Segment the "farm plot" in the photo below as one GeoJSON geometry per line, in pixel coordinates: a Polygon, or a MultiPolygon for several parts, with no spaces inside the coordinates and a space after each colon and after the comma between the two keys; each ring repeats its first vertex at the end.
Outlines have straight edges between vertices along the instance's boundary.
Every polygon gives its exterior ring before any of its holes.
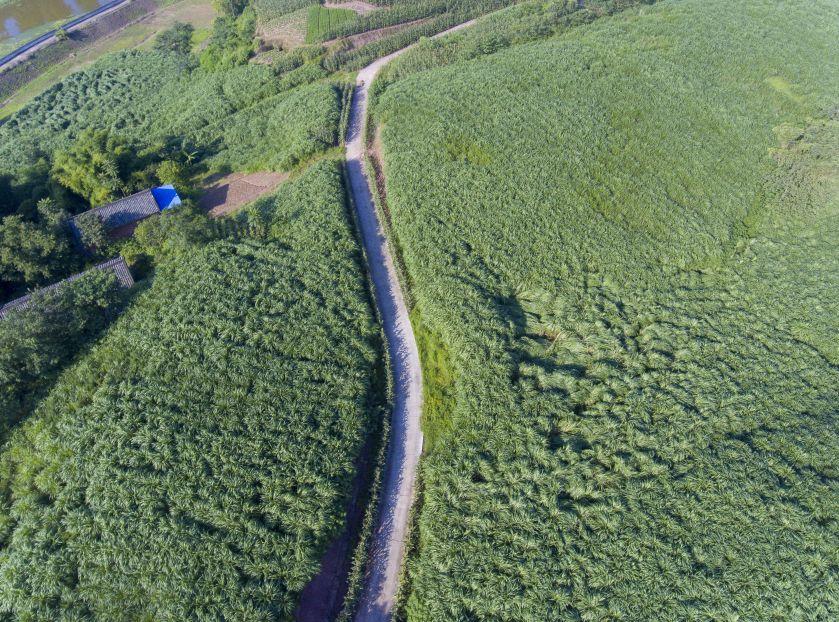
{"type": "Polygon", "coordinates": [[[356,12],[350,9],[345,9],[327,8],[320,5],[314,5],[309,10],[309,12],[306,41],[310,43],[320,40],[321,34],[337,28],[342,24],[349,22],[356,19],[356,12]]]}
{"type": "Polygon", "coordinates": [[[71,617],[119,621],[143,619],[291,619],[300,591],[318,571],[321,554],[344,525],[344,511],[359,452],[381,417],[375,379],[381,362],[381,347],[358,250],[343,200],[341,176],[337,163],[321,161],[274,196],[263,199],[244,222],[252,237],[212,242],[158,267],[155,279],[91,353],[64,375],[0,457],[0,600],[3,612],[18,619],[71,617]]]}
{"type": "Polygon", "coordinates": [[[839,439],[835,427],[835,404],[839,396],[839,259],[839,122],[835,119],[837,67],[825,62],[838,36],[839,13],[834,2],[684,0],[640,9],[567,30],[559,37],[494,53],[515,36],[529,37],[531,5],[509,13],[518,21],[494,39],[486,29],[423,45],[394,62],[392,75],[403,75],[379,94],[388,205],[421,320],[421,344],[433,354],[426,378],[433,400],[417,546],[411,561],[407,618],[412,622],[455,620],[704,619],[833,619],[839,597],[834,579],[839,509],[839,439]]]}

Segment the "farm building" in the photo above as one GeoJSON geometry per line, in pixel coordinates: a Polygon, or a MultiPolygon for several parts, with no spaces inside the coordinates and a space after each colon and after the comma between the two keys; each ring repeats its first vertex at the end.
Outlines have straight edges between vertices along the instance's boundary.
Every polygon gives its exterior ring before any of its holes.
{"type": "Polygon", "coordinates": [[[114,238],[126,237],[131,235],[139,222],[151,216],[175,207],[181,204],[181,200],[172,184],[148,189],[77,215],[67,222],[77,243],[81,241],[82,235],[80,224],[88,215],[95,214],[99,219],[110,236],[114,238]]]}
{"type": "MultiPolygon", "coordinates": [[[[115,275],[119,284],[125,288],[131,288],[134,284],[134,280],[127,265],[122,257],[117,257],[106,262],[97,265],[84,272],[72,276],[59,282],[43,288],[32,293],[41,293],[53,291],[86,275],[94,271],[110,272],[115,275]]],[[[0,307],[0,319],[4,319],[9,312],[22,310],[28,308],[32,301],[33,294],[27,295],[11,301],[0,307]]]]}

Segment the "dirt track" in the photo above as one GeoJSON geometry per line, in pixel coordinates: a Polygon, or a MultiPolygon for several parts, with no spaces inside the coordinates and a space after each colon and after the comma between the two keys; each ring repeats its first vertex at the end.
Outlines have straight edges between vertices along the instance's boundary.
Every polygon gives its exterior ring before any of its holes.
{"type": "MultiPolygon", "coordinates": [[[[367,117],[368,87],[380,69],[410,46],[376,61],[359,72],[352,102],[346,149],[348,175],[376,297],[387,339],[394,377],[394,410],[392,414],[392,435],[383,480],[382,496],[368,562],[368,570],[355,618],[356,622],[387,622],[391,619],[404,555],[405,538],[422,444],[420,421],[422,401],[422,383],[419,354],[386,236],[374,206],[370,183],[364,167],[365,141],[364,125],[367,117]]],[[[442,36],[471,25],[473,20],[436,35],[442,36]]]]}

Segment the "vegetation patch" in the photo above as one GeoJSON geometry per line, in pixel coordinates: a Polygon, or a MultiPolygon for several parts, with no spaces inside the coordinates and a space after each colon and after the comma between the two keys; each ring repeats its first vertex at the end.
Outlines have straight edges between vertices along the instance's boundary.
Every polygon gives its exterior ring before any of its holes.
{"type": "Polygon", "coordinates": [[[355,20],[357,16],[355,12],[349,9],[343,9],[327,8],[318,4],[309,8],[306,42],[310,43],[321,40],[322,33],[328,32],[340,27],[341,24],[355,20]]]}
{"type": "Polygon", "coordinates": [[[423,406],[422,415],[423,449],[427,452],[433,451],[434,447],[443,440],[452,427],[451,416],[456,402],[453,365],[446,345],[441,336],[429,328],[422,318],[419,310],[416,306],[411,312],[411,321],[420,355],[423,379],[423,406]]]}
{"type": "Polygon", "coordinates": [[[4,293],[49,283],[79,268],[77,264],[86,259],[73,253],[68,235],[61,227],[62,218],[160,183],[175,183],[183,194],[188,194],[192,174],[239,171],[286,171],[339,143],[344,95],[343,87],[322,81],[325,73],[318,65],[301,60],[301,65],[278,80],[271,67],[234,63],[241,42],[236,34],[247,20],[234,27],[232,42],[224,43],[231,32],[219,27],[203,68],[191,50],[189,26],[177,24],[162,34],[154,51],[129,51],[110,56],[58,83],[0,126],[0,281],[4,293]]]}
{"type": "Polygon", "coordinates": [[[381,347],[357,246],[345,206],[338,164],[324,161],[254,208],[250,221],[243,215],[247,237],[198,246],[157,268],[156,278],[88,356],[66,373],[4,452],[0,464],[0,600],[4,614],[17,618],[56,619],[69,616],[108,620],[167,619],[292,619],[301,589],[318,570],[322,553],[344,525],[344,512],[358,455],[378,413],[372,371],[381,359],[381,347]]]}
{"type": "Polygon", "coordinates": [[[450,161],[455,162],[462,162],[478,166],[490,164],[491,159],[490,154],[476,142],[469,139],[461,135],[455,135],[448,138],[445,143],[445,151],[450,161]]]}
{"type": "Polygon", "coordinates": [[[834,421],[839,382],[835,337],[839,315],[839,215],[835,102],[836,68],[823,62],[839,32],[835,3],[682,1],[589,20],[596,2],[569,13],[566,3],[522,4],[441,42],[425,42],[396,61],[379,90],[390,214],[418,308],[445,328],[449,358],[458,363],[449,429],[423,463],[424,494],[406,616],[412,621],[462,620],[832,619],[836,611],[837,488],[839,447],[834,421]],[[441,147],[454,136],[465,136],[493,156],[479,167],[441,147]],[[795,84],[767,83],[767,76],[795,76],[795,84]],[[553,25],[537,33],[540,18],[553,25]]]}

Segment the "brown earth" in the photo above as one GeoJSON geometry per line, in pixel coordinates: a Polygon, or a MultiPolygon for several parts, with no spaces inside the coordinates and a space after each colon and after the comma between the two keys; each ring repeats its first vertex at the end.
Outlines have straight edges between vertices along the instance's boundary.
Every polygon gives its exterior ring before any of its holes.
{"type": "Polygon", "coordinates": [[[305,41],[309,8],[305,7],[276,19],[260,19],[257,28],[257,35],[265,43],[278,49],[288,50],[303,45],[305,41]]]}
{"type": "Polygon", "coordinates": [[[352,10],[361,15],[365,15],[377,9],[378,7],[370,3],[358,0],[350,0],[352,1],[336,2],[324,2],[324,8],[347,9],[352,10]]]}
{"type": "Polygon", "coordinates": [[[275,189],[288,178],[289,173],[261,172],[248,174],[239,173],[213,175],[205,180],[205,189],[198,201],[199,206],[215,218],[230,214],[246,204],[275,189]]]}

